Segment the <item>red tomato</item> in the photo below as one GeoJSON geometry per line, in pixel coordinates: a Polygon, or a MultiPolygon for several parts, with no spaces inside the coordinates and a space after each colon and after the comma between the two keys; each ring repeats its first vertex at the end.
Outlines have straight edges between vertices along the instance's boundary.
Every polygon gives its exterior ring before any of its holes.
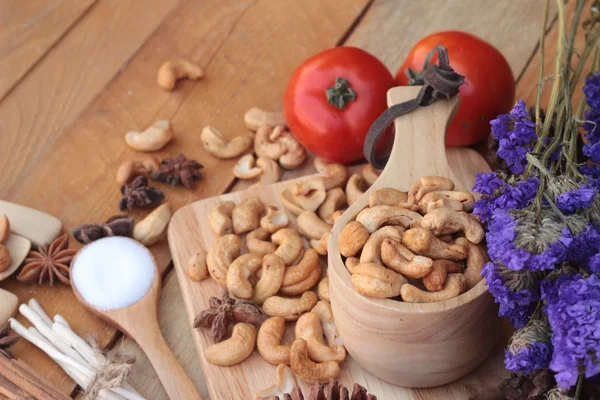
{"type": "Polygon", "coordinates": [[[346,163],[362,159],[364,141],[369,128],[378,116],[387,109],[386,92],[395,85],[393,77],[384,64],[370,54],[360,49],[351,47],[337,47],[322,52],[304,61],[292,75],[284,97],[284,111],[287,124],[299,142],[314,154],[329,161],[341,163],[346,163]],[[337,106],[328,102],[327,90],[334,87],[340,78],[346,80],[350,91],[345,88],[343,82],[336,93],[332,93],[334,99],[342,91],[348,97],[340,104],[332,100],[337,106]],[[355,98],[351,99],[353,91],[355,98]]]}
{"type": "MultiPolygon", "coordinates": [[[[506,113],[514,106],[515,86],[513,74],[504,56],[493,46],[473,35],[456,31],[447,31],[433,34],[422,39],[415,45],[396,74],[397,85],[409,85],[409,79],[406,73],[408,68],[419,73],[423,68],[427,55],[435,46],[439,44],[447,48],[451,67],[458,73],[466,77],[465,83],[460,87],[461,103],[457,113],[449,126],[446,138],[446,145],[455,147],[472,145],[481,141],[486,138],[490,130],[489,121],[495,118],[500,114],[506,113]]],[[[437,63],[437,53],[431,58],[431,63],[437,63]]]]}

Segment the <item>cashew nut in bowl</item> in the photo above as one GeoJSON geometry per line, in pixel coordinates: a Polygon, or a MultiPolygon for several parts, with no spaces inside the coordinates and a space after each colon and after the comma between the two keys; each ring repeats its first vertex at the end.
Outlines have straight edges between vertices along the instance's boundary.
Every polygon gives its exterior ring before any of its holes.
{"type": "Polygon", "coordinates": [[[423,217],[418,213],[398,206],[378,205],[378,206],[366,208],[358,213],[356,217],[356,221],[362,223],[371,234],[373,232],[383,225],[400,225],[405,228],[412,227],[419,223],[423,217]]]}
{"type": "Polygon", "coordinates": [[[145,130],[141,132],[135,131],[130,131],[125,134],[125,141],[128,146],[137,151],[144,152],[151,152],[160,150],[168,144],[174,137],[170,122],[167,120],[161,120],[156,122],[145,130]]]}
{"type": "Polygon", "coordinates": [[[204,148],[215,157],[222,159],[228,159],[237,157],[247,150],[254,139],[250,136],[237,136],[229,140],[222,133],[212,126],[205,126],[202,130],[200,137],[204,148]]]}
{"type": "Polygon", "coordinates": [[[207,278],[209,274],[208,269],[206,263],[206,255],[203,251],[199,251],[192,256],[188,262],[186,272],[190,280],[194,281],[199,282],[207,278]]]}
{"type": "Polygon", "coordinates": [[[305,180],[297,182],[292,186],[291,191],[295,203],[305,210],[316,211],[320,205],[324,202],[326,195],[325,187],[322,179],[312,179],[310,180],[305,180]]]}
{"type": "Polygon", "coordinates": [[[374,207],[380,205],[398,206],[403,205],[407,203],[407,194],[399,190],[392,188],[384,188],[376,191],[369,196],[369,207],[374,207]]]}
{"type": "Polygon", "coordinates": [[[319,158],[315,158],[314,163],[315,168],[319,174],[323,176],[322,179],[324,183],[326,191],[338,187],[343,187],[346,183],[348,179],[348,175],[346,167],[344,165],[335,163],[329,163],[319,158]]]}
{"type": "Polygon", "coordinates": [[[304,381],[310,384],[317,382],[326,382],[330,379],[334,379],[338,377],[340,373],[339,363],[335,361],[328,361],[320,363],[316,363],[310,360],[308,353],[308,344],[303,338],[297,338],[293,343],[291,347],[290,357],[291,367],[295,374],[304,381]]]}
{"type": "Polygon", "coordinates": [[[453,191],[455,186],[452,181],[446,178],[438,176],[424,176],[410,186],[408,194],[408,203],[418,204],[422,197],[428,193],[436,191],[453,191]]]}
{"type": "Polygon", "coordinates": [[[468,212],[472,211],[475,201],[474,197],[471,193],[455,191],[438,191],[434,192],[431,192],[423,196],[423,197],[419,202],[419,210],[423,215],[437,208],[446,207],[458,211],[463,211],[468,212]]]}
{"type": "Polygon", "coordinates": [[[399,295],[402,286],[408,283],[406,279],[401,275],[379,264],[373,263],[361,264],[355,266],[352,276],[353,286],[362,294],[369,297],[382,298],[386,298],[395,297],[399,295]]]}
{"type": "Polygon", "coordinates": [[[162,64],[158,71],[157,82],[160,87],[167,90],[173,90],[177,80],[185,78],[192,80],[196,80],[203,77],[204,73],[201,67],[194,63],[183,59],[179,59],[168,61],[162,64]]]}
{"type": "Polygon", "coordinates": [[[233,230],[235,234],[240,234],[254,230],[258,228],[260,215],[264,210],[264,206],[258,197],[253,196],[244,200],[233,209],[232,214],[232,218],[233,230]]]}
{"type": "Polygon", "coordinates": [[[450,208],[443,207],[434,209],[426,214],[421,221],[421,226],[430,230],[436,235],[450,234],[460,231],[464,231],[466,238],[471,242],[477,244],[483,240],[485,232],[481,223],[476,219],[467,213],[450,209],[450,208]]]}
{"type": "Polygon", "coordinates": [[[229,234],[218,238],[208,252],[206,261],[207,263],[209,273],[213,279],[223,286],[227,285],[226,279],[227,275],[227,271],[231,263],[239,256],[241,248],[241,240],[239,236],[233,234],[229,234]]]}
{"type": "Polygon", "coordinates": [[[248,278],[253,275],[261,266],[262,262],[262,258],[256,254],[248,253],[240,256],[232,262],[228,269],[226,278],[227,288],[230,294],[235,297],[242,299],[248,299],[252,297],[253,293],[253,288],[248,278]]]}
{"type": "Polygon", "coordinates": [[[276,207],[272,206],[267,206],[267,214],[261,218],[260,223],[261,227],[270,233],[274,233],[280,229],[284,228],[288,225],[289,221],[288,217],[285,211],[281,210],[276,207]]]}
{"type": "Polygon", "coordinates": [[[359,253],[368,239],[370,234],[366,227],[362,223],[355,221],[351,221],[346,225],[344,227],[338,237],[338,244],[340,252],[344,257],[352,257],[359,253]]]}
{"type": "Polygon", "coordinates": [[[326,232],[319,240],[313,239],[310,240],[310,244],[313,249],[320,255],[327,255],[328,249],[328,244],[330,236],[330,232],[326,232]]]}
{"type": "Polygon", "coordinates": [[[224,201],[217,204],[213,207],[209,213],[208,218],[211,229],[217,236],[221,236],[225,234],[232,233],[233,227],[231,218],[232,212],[235,207],[235,203],[231,201],[224,201]]]}
{"type": "Polygon", "coordinates": [[[286,190],[282,191],[280,197],[282,203],[284,207],[294,215],[298,215],[305,210],[297,203],[292,194],[291,191],[286,189],[286,190]]]}
{"type": "Polygon", "coordinates": [[[371,164],[368,164],[363,167],[361,173],[364,180],[367,184],[368,186],[372,186],[379,177],[381,173],[381,171],[374,168],[371,164]]]}
{"type": "Polygon", "coordinates": [[[233,171],[234,176],[238,178],[243,180],[256,178],[258,176],[264,171],[255,165],[255,159],[253,154],[246,154],[239,159],[235,165],[233,171]]]}
{"type": "Polygon", "coordinates": [[[273,254],[266,254],[262,261],[262,273],[260,278],[254,288],[254,293],[252,297],[252,301],[258,304],[262,304],[266,300],[278,292],[283,282],[285,271],[285,265],[281,258],[273,254]]]}
{"type": "Polygon", "coordinates": [[[411,284],[403,285],[401,289],[401,296],[403,301],[409,303],[429,303],[442,301],[457,297],[467,290],[465,278],[462,274],[449,274],[441,291],[431,292],[424,291],[411,284]]]}
{"type": "Polygon", "coordinates": [[[277,383],[270,387],[262,390],[256,393],[254,400],[271,400],[276,397],[282,397],[286,394],[292,393],[294,387],[297,387],[295,376],[291,368],[284,364],[279,364],[276,371],[277,377],[277,383]]]}
{"type": "Polygon", "coordinates": [[[257,348],[261,356],[268,362],[275,365],[282,364],[290,364],[290,345],[281,344],[285,331],[285,318],[278,316],[266,319],[259,329],[257,339],[257,348]]]}
{"type": "Polygon", "coordinates": [[[277,296],[270,297],[263,302],[263,311],[270,316],[281,316],[287,321],[295,321],[303,314],[309,311],[317,304],[318,299],[316,294],[311,291],[304,292],[301,297],[292,298],[288,298],[277,296]]]}
{"type": "Polygon", "coordinates": [[[246,236],[246,245],[250,253],[256,254],[262,256],[272,253],[276,251],[277,247],[276,245],[267,240],[270,236],[268,232],[262,228],[259,228],[255,230],[250,232],[246,236]]]}
{"type": "Polygon", "coordinates": [[[322,273],[322,269],[319,264],[318,268],[313,269],[307,277],[301,281],[289,285],[281,286],[280,291],[281,293],[289,296],[293,296],[302,294],[307,291],[311,290],[319,281],[321,277],[322,273]]]}
{"type": "Polygon", "coordinates": [[[314,211],[305,211],[297,217],[297,223],[298,229],[301,234],[309,239],[314,239],[319,240],[328,232],[332,229],[332,225],[328,224],[319,218],[314,211]]]}
{"type": "Polygon", "coordinates": [[[464,246],[457,244],[448,244],[440,240],[430,231],[424,228],[414,228],[406,231],[402,239],[402,244],[414,253],[430,258],[434,260],[441,259],[447,259],[455,261],[459,261],[467,258],[468,249],[464,246]]]}
{"type": "Polygon", "coordinates": [[[413,253],[401,243],[401,238],[388,237],[384,239],[381,245],[381,258],[385,266],[407,277],[417,279],[422,278],[431,273],[433,266],[433,261],[429,258],[416,255],[413,253]]]}
{"type": "Polygon", "coordinates": [[[286,265],[290,265],[296,261],[304,249],[304,243],[298,232],[290,228],[283,228],[272,235],[271,239],[272,243],[278,246],[274,254],[280,257],[286,265]]]}
{"type": "Polygon", "coordinates": [[[120,166],[117,172],[116,181],[120,185],[122,185],[130,182],[134,178],[141,175],[146,176],[152,176],[160,167],[160,162],[154,155],[142,155],[133,160],[124,161],[120,166]]]}
{"type": "Polygon", "coordinates": [[[345,266],[346,268],[350,274],[353,274],[354,272],[355,267],[359,265],[360,263],[360,259],[356,257],[348,257],[345,262],[345,266]]]}
{"type": "Polygon", "coordinates": [[[333,316],[331,305],[328,301],[320,300],[317,305],[310,311],[319,315],[323,329],[327,342],[330,347],[343,347],[343,341],[337,330],[333,316]]]}
{"type": "Polygon", "coordinates": [[[303,146],[299,144],[290,132],[284,131],[281,135],[279,141],[286,147],[286,152],[279,158],[279,162],[283,168],[290,169],[294,169],[298,167],[303,163],[306,158],[306,152],[303,146]]]}
{"type": "Polygon", "coordinates": [[[254,349],[256,342],[256,329],[253,325],[245,323],[238,323],[233,328],[232,336],[224,341],[210,345],[204,349],[204,353],[206,360],[212,364],[220,366],[230,366],[240,363],[251,355],[254,349]]]}
{"type": "Polygon", "coordinates": [[[297,283],[306,279],[311,273],[315,268],[320,268],[319,257],[318,253],[313,249],[307,249],[298,264],[287,267],[285,273],[282,285],[283,286],[291,285],[297,283]]]}
{"type": "Polygon", "coordinates": [[[468,289],[470,289],[477,285],[483,278],[481,275],[482,267],[490,260],[484,246],[471,243],[466,238],[457,238],[456,244],[467,246],[468,252],[467,260],[464,275],[468,289]]]}
{"type": "Polygon", "coordinates": [[[382,244],[386,238],[392,238],[401,240],[401,234],[397,230],[390,226],[385,226],[372,233],[363,248],[360,257],[360,263],[375,263],[382,264],[381,254],[382,244]]]}
{"type": "Polygon", "coordinates": [[[253,131],[257,131],[259,127],[263,126],[267,126],[274,127],[280,125],[285,125],[286,123],[284,116],[282,112],[269,112],[259,108],[255,107],[247,111],[244,116],[244,121],[247,128],[253,131]]]}
{"type": "Polygon", "coordinates": [[[324,276],[321,280],[318,285],[317,292],[318,296],[321,300],[330,301],[329,288],[329,280],[328,276],[324,276]]]}
{"type": "Polygon", "coordinates": [[[284,144],[278,141],[271,141],[270,136],[273,129],[272,127],[265,125],[259,127],[254,138],[254,151],[258,157],[267,158],[273,160],[278,160],[286,152],[286,148],[284,144]]]}
{"type": "Polygon", "coordinates": [[[281,170],[278,163],[275,161],[267,158],[259,157],[255,164],[261,169],[262,173],[259,180],[255,183],[250,186],[251,188],[257,186],[266,185],[278,182],[281,176],[281,170]]]}
{"type": "Polygon", "coordinates": [[[348,180],[345,190],[346,198],[348,205],[352,205],[366,190],[366,185],[361,175],[357,174],[353,174],[348,180]]]}
{"type": "Polygon", "coordinates": [[[423,278],[423,284],[428,291],[433,292],[442,290],[446,281],[448,273],[462,273],[462,267],[455,262],[448,260],[434,260],[431,273],[424,277],[423,278]]]}
{"type": "Polygon", "coordinates": [[[316,362],[335,361],[341,362],[345,360],[346,356],[346,349],[342,346],[330,347],[325,342],[323,337],[324,333],[320,317],[317,313],[309,312],[300,317],[296,323],[295,330],[295,337],[305,339],[308,345],[308,354],[310,359],[316,362]]]}
{"type": "Polygon", "coordinates": [[[322,220],[329,224],[333,224],[333,214],[334,212],[343,208],[346,203],[346,197],[344,192],[340,187],[327,190],[325,199],[322,204],[318,208],[317,213],[322,220]]]}

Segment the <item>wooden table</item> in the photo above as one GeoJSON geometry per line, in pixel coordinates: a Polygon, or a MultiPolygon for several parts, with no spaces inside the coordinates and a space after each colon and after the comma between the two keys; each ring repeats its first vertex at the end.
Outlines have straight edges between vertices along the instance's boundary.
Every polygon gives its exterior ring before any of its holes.
{"type": "MultiPolygon", "coordinates": [[[[195,200],[219,194],[236,187],[231,171],[232,161],[217,161],[203,150],[198,136],[203,125],[212,124],[231,137],[245,132],[242,115],[253,105],[278,111],[289,75],[304,58],[334,45],[358,46],[376,55],[394,72],[414,43],[425,34],[448,29],[458,29],[474,33],[495,45],[506,56],[518,82],[517,97],[534,104],[537,76],[536,48],[540,31],[543,0],[458,1],[365,0],[3,0],[0,5],[0,177],[0,198],[31,206],[60,217],[67,229],[82,223],[101,221],[117,213],[119,194],[114,178],[118,164],[133,155],[122,139],[125,131],[144,128],[159,119],[171,119],[177,139],[158,156],[172,156],[182,152],[204,164],[204,179],[193,192],[182,189],[165,189],[174,209],[195,200]],[[204,67],[206,78],[196,83],[183,82],[171,93],[156,87],[156,72],[162,62],[177,57],[190,58],[204,67]]],[[[167,398],[146,357],[132,341],[121,337],[78,305],[68,287],[49,288],[19,285],[14,279],[2,282],[0,286],[16,293],[23,302],[35,296],[51,315],[62,313],[82,336],[95,335],[103,347],[117,347],[137,354],[138,360],[131,378],[134,386],[149,399],[167,398]]],[[[152,247],[164,277],[160,319],[164,335],[192,379],[207,399],[205,386],[166,243],[152,247]]],[[[77,395],[74,384],[59,368],[24,340],[15,347],[16,355],[30,363],[64,390],[77,395]]],[[[479,371],[468,390],[474,397],[491,398],[497,396],[495,388],[503,372],[479,371]]],[[[552,24],[546,44],[546,55],[556,47],[555,28],[552,24]]],[[[284,179],[313,171],[310,165],[286,174],[284,179]]],[[[552,60],[546,60],[547,71],[551,71],[552,60]]],[[[551,22],[556,13],[552,6],[551,22]]]]}

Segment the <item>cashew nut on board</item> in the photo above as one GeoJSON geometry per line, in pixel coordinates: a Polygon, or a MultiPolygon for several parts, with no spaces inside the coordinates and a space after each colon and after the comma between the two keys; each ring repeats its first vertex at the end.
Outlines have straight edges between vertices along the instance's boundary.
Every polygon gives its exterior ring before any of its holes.
{"type": "Polygon", "coordinates": [[[295,337],[306,340],[308,347],[308,354],[310,359],[316,362],[335,361],[341,362],[345,360],[346,356],[346,349],[342,346],[330,347],[325,343],[323,335],[324,335],[320,317],[317,313],[309,312],[301,316],[296,323],[295,330],[295,337]]]}
{"type": "Polygon", "coordinates": [[[282,167],[286,169],[294,169],[298,167],[303,163],[306,158],[306,152],[303,146],[298,142],[296,140],[290,132],[285,131],[280,137],[279,140],[286,148],[286,152],[279,158],[279,162],[282,167]]]}
{"type": "Polygon", "coordinates": [[[244,121],[247,128],[253,131],[257,131],[259,127],[264,126],[268,126],[273,127],[286,124],[284,116],[282,112],[269,112],[259,108],[255,107],[250,109],[245,113],[244,117],[244,121]]]}
{"type": "Polygon", "coordinates": [[[228,234],[218,238],[208,252],[206,261],[207,263],[209,273],[213,279],[223,286],[227,285],[226,281],[227,271],[232,262],[239,256],[241,248],[241,240],[239,236],[232,234],[228,234]]]}
{"type": "Polygon", "coordinates": [[[156,243],[163,235],[168,225],[172,215],[171,209],[168,203],[164,203],[155,209],[143,219],[136,224],[133,233],[133,238],[146,246],[150,246],[156,243]]]}
{"type": "Polygon", "coordinates": [[[298,229],[301,234],[309,239],[314,239],[319,240],[324,234],[328,232],[332,229],[332,225],[328,224],[319,218],[314,211],[303,211],[297,218],[297,223],[298,229]]]}
{"type": "Polygon", "coordinates": [[[361,175],[357,174],[353,174],[348,180],[345,190],[346,198],[348,205],[352,205],[366,190],[366,184],[363,179],[361,175]]]}
{"type": "Polygon", "coordinates": [[[417,279],[426,276],[432,272],[433,262],[430,258],[416,255],[413,253],[401,243],[401,238],[388,237],[384,239],[381,245],[381,258],[384,265],[406,277],[417,279]]]}
{"type": "Polygon", "coordinates": [[[459,231],[463,231],[467,239],[471,242],[477,244],[483,240],[485,232],[481,223],[476,219],[470,215],[464,212],[458,211],[443,207],[434,209],[426,214],[421,221],[421,227],[431,230],[434,235],[452,234],[459,231]]]}
{"type": "Polygon", "coordinates": [[[341,188],[337,187],[327,191],[325,199],[322,204],[318,208],[317,213],[322,220],[329,224],[333,224],[333,213],[338,210],[342,209],[346,204],[346,197],[344,192],[341,188]]]}
{"type": "MultiPolygon", "coordinates": [[[[285,394],[291,393],[293,389],[297,384],[294,374],[290,367],[284,364],[279,364],[276,371],[277,377],[277,383],[270,387],[260,391],[255,394],[255,400],[272,400],[276,396],[281,397],[285,394]]],[[[288,351],[288,360],[289,358],[289,349],[288,351]]]]}
{"type": "Polygon", "coordinates": [[[276,251],[277,247],[276,245],[267,240],[270,235],[264,228],[259,228],[250,232],[246,236],[246,246],[249,252],[255,254],[262,256],[276,251]]]}
{"type": "Polygon", "coordinates": [[[331,347],[343,347],[343,341],[337,330],[334,320],[331,305],[328,301],[320,300],[317,305],[310,311],[319,315],[327,343],[331,347]]]}
{"type": "Polygon", "coordinates": [[[407,284],[407,280],[401,275],[379,264],[373,263],[369,263],[363,264],[361,263],[354,268],[352,276],[352,281],[355,288],[362,294],[366,296],[380,298],[387,298],[399,296],[402,285],[407,284]]]}
{"type": "Polygon", "coordinates": [[[418,204],[422,197],[428,193],[436,191],[450,191],[454,190],[455,185],[452,181],[446,178],[438,176],[422,176],[419,180],[412,184],[409,190],[408,195],[408,201],[414,204],[418,204]]]}
{"type": "Polygon", "coordinates": [[[247,198],[235,207],[232,212],[232,218],[233,230],[235,234],[240,234],[254,230],[259,227],[260,215],[264,210],[264,206],[258,197],[253,196],[247,198]]]}
{"type": "Polygon", "coordinates": [[[317,303],[318,299],[316,294],[312,291],[304,292],[301,297],[292,298],[288,298],[277,296],[273,296],[266,299],[263,304],[263,311],[270,316],[281,316],[287,321],[295,321],[303,314],[311,310],[317,303]]]}
{"type": "Polygon", "coordinates": [[[290,228],[283,228],[272,235],[271,239],[272,243],[278,246],[274,254],[280,257],[286,265],[290,265],[296,261],[304,249],[304,243],[298,232],[290,228]]]}
{"type": "Polygon", "coordinates": [[[293,343],[291,347],[290,357],[291,367],[295,374],[304,381],[310,384],[317,382],[326,382],[330,379],[334,379],[338,377],[340,373],[340,367],[338,362],[334,361],[328,361],[320,363],[316,363],[310,360],[308,353],[308,344],[303,338],[297,338],[293,343]]]}
{"type": "Polygon", "coordinates": [[[253,275],[262,266],[262,258],[256,254],[248,253],[249,254],[244,254],[235,259],[228,268],[226,277],[227,289],[232,296],[243,299],[248,299],[252,297],[253,293],[253,288],[248,278],[253,275]]]}
{"type": "Polygon", "coordinates": [[[465,292],[467,288],[465,279],[462,274],[449,274],[443,287],[440,291],[432,292],[424,291],[411,284],[406,284],[402,286],[400,295],[401,295],[403,301],[410,303],[427,303],[443,301],[456,297],[465,292]]]}
{"type": "Polygon", "coordinates": [[[359,253],[369,238],[370,233],[362,223],[355,221],[351,221],[343,228],[338,237],[338,244],[340,252],[344,257],[353,257],[359,253]]]}
{"type": "Polygon", "coordinates": [[[357,214],[356,221],[362,223],[371,234],[373,232],[383,225],[400,225],[405,228],[411,227],[419,223],[423,217],[418,213],[398,206],[378,205],[378,206],[366,208],[357,214]]]}
{"type": "Polygon", "coordinates": [[[326,190],[322,179],[313,179],[309,180],[305,180],[297,182],[291,187],[291,192],[295,203],[303,209],[311,211],[316,211],[318,208],[324,201],[326,197],[326,190]]]}
{"type": "Polygon", "coordinates": [[[282,364],[290,364],[290,345],[285,345],[281,343],[285,332],[285,318],[277,316],[269,318],[265,321],[263,323],[259,329],[257,340],[257,348],[261,356],[268,362],[275,365],[282,364]]]}
{"type": "Polygon", "coordinates": [[[233,331],[231,337],[221,342],[210,345],[204,349],[204,353],[206,360],[212,364],[220,366],[229,366],[237,364],[243,361],[251,355],[254,349],[256,342],[256,329],[253,325],[245,323],[238,323],[233,327],[233,331]]]}
{"type": "Polygon", "coordinates": [[[423,215],[437,208],[446,207],[458,211],[463,211],[468,212],[472,211],[475,201],[474,197],[471,193],[455,191],[438,191],[434,192],[431,192],[425,195],[419,202],[419,210],[423,215]]]}
{"type": "Polygon", "coordinates": [[[168,144],[174,137],[170,122],[167,120],[161,120],[156,122],[145,130],[141,132],[135,131],[130,131],[125,134],[125,141],[128,146],[134,150],[142,152],[151,152],[160,150],[168,144]]]}
{"type": "Polygon", "coordinates": [[[290,266],[286,268],[282,286],[285,286],[294,284],[304,280],[309,276],[314,269],[320,268],[319,255],[314,249],[306,249],[301,260],[295,265],[290,266]]]}
{"type": "Polygon", "coordinates": [[[281,210],[276,207],[272,206],[267,206],[267,214],[261,218],[260,223],[261,227],[271,234],[287,226],[289,222],[288,216],[285,211],[281,210]]]}
{"type": "Polygon", "coordinates": [[[294,215],[298,215],[305,210],[297,203],[292,194],[290,190],[286,189],[280,193],[280,198],[283,206],[294,215]]]}
{"type": "Polygon", "coordinates": [[[234,176],[240,179],[246,180],[255,178],[262,174],[263,170],[255,165],[256,161],[253,154],[246,154],[239,159],[233,168],[233,172],[234,176]]]}
{"type": "Polygon", "coordinates": [[[433,262],[432,271],[427,275],[423,279],[423,284],[428,291],[433,292],[442,290],[446,281],[448,273],[462,273],[462,267],[455,262],[448,260],[437,260],[433,262]]]}
{"type": "Polygon", "coordinates": [[[281,287],[286,269],[284,262],[281,258],[274,254],[266,254],[262,260],[262,273],[259,280],[254,287],[254,292],[251,299],[254,303],[261,304],[266,300],[277,293],[281,287]]]}
{"type": "Polygon", "coordinates": [[[211,210],[208,215],[209,224],[212,231],[215,235],[220,236],[234,232],[231,218],[232,212],[236,205],[233,201],[222,201],[224,202],[217,203],[211,210]]]}
{"type": "Polygon", "coordinates": [[[190,280],[194,281],[199,282],[205,279],[209,276],[208,269],[206,263],[206,255],[203,251],[199,251],[194,254],[190,259],[187,265],[186,272],[190,280]]]}
{"type": "Polygon", "coordinates": [[[330,301],[329,288],[329,280],[328,276],[324,276],[321,280],[318,285],[317,291],[318,297],[322,300],[330,301]]]}
{"type": "Polygon", "coordinates": [[[319,264],[319,266],[312,270],[308,276],[304,279],[296,283],[288,285],[283,286],[279,289],[281,293],[289,296],[293,296],[302,294],[307,291],[311,290],[319,281],[321,278],[322,273],[322,269],[319,264]]]}
{"type": "Polygon", "coordinates": [[[211,126],[205,126],[202,131],[200,136],[204,149],[214,156],[221,159],[228,159],[237,157],[246,151],[252,143],[253,139],[251,136],[237,136],[229,140],[222,132],[211,126]]]}
{"type": "Polygon", "coordinates": [[[313,249],[320,255],[327,255],[328,249],[328,244],[330,236],[330,232],[326,232],[319,240],[313,239],[310,240],[310,244],[313,249]]]}
{"type": "Polygon", "coordinates": [[[123,162],[118,169],[116,179],[117,184],[122,185],[130,182],[134,178],[141,175],[146,176],[152,176],[160,167],[160,162],[154,155],[140,155],[134,160],[128,160],[123,162]]]}
{"type": "Polygon", "coordinates": [[[203,77],[204,74],[202,68],[196,64],[187,60],[181,59],[168,61],[162,64],[158,71],[157,82],[160,87],[167,90],[173,90],[177,80],[185,78],[192,80],[196,80],[203,77]]]}
{"type": "Polygon", "coordinates": [[[330,190],[337,187],[341,188],[345,185],[348,179],[348,173],[346,168],[344,165],[335,163],[329,163],[319,158],[315,158],[314,163],[315,168],[320,175],[322,175],[322,180],[324,184],[326,190],[330,190]]]}
{"type": "Polygon", "coordinates": [[[376,191],[369,196],[369,207],[374,207],[380,205],[399,206],[407,202],[407,194],[399,190],[392,188],[384,188],[376,191]]]}
{"type": "Polygon", "coordinates": [[[401,234],[397,230],[390,226],[385,226],[372,233],[363,248],[360,257],[360,263],[375,263],[382,264],[381,251],[383,241],[387,238],[393,238],[401,241],[401,234]]]}
{"type": "Polygon", "coordinates": [[[371,164],[368,164],[363,167],[361,174],[364,180],[368,186],[372,186],[379,177],[381,173],[381,171],[374,168],[371,164]]]}
{"type": "Polygon", "coordinates": [[[482,245],[470,243],[466,238],[458,238],[455,243],[467,246],[468,252],[466,267],[464,272],[464,276],[467,284],[467,288],[470,289],[477,285],[483,278],[481,275],[482,268],[489,260],[487,253],[482,245]]]}
{"type": "Polygon", "coordinates": [[[254,151],[258,157],[267,158],[273,160],[278,160],[286,152],[286,148],[284,144],[277,140],[273,142],[270,138],[270,135],[273,129],[272,127],[265,125],[259,127],[255,135],[254,140],[254,151]]]}
{"type": "Polygon", "coordinates": [[[278,163],[275,161],[267,158],[259,157],[255,164],[260,168],[262,172],[257,182],[250,186],[251,188],[257,186],[266,185],[278,182],[281,176],[281,170],[278,163]]]}

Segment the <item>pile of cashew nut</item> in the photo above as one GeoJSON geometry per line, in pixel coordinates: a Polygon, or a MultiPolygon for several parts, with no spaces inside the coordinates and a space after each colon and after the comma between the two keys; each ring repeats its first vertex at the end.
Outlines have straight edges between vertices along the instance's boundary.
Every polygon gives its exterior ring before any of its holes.
{"type": "Polygon", "coordinates": [[[429,303],[442,301],[459,296],[476,285],[481,279],[481,269],[488,260],[487,252],[483,245],[484,231],[481,222],[471,213],[475,200],[471,193],[454,191],[455,184],[445,177],[426,176],[413,183],[407,193],[391,188],[380,189],[369,197],[369,206],[358,213],[354,221],[349,222],[342,230],[338,239],[339,248],[356,290],[365,296],[379,298],[397,298],[410,303],[429,303]]]}

